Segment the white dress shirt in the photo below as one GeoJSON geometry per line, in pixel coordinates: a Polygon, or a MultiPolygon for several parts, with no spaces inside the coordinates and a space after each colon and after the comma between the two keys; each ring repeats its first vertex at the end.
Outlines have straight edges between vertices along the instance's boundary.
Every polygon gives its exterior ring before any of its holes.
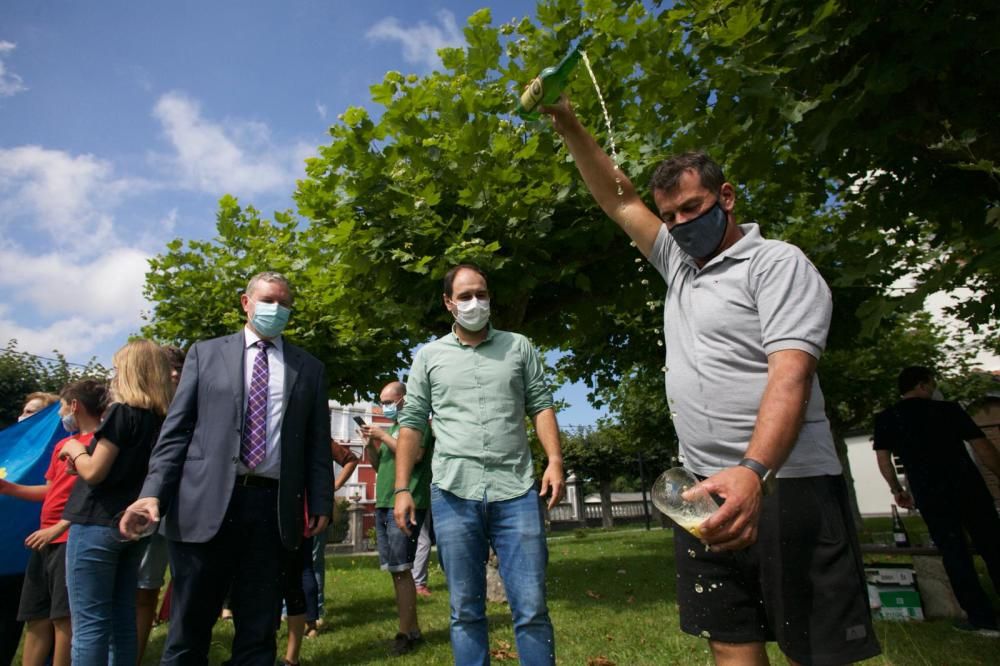
{"type": "MultiPolygon", "coordinates": [[[[270,340],[271,346],[267,347],[269,376],[266,423],[266,450],[264,460],[251,472],[240,460],[237,465],[237,474],[244,475],[251,473],[257,476],[279,479],[280,473],[280,453],[281,429],[284,401],[285,366],[284,362],[282,336],[270,340]]],[[[245,342],[244,355],[244,402],[249,395],[254,364],[259,350],[255,345],[261,338],[247,325],[244,329],[245,342]]]]}

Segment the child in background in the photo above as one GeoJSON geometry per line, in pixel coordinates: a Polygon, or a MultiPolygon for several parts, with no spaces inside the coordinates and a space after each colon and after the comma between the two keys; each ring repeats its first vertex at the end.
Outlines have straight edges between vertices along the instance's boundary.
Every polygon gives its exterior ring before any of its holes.
{"type": "MultiPolygon", "coordinates": [[[[65,551],[69,522],[62,519],[63,509],[77,478],[67,473],[64,463],[59,460],[64,444],[74,437],[69,437],[57,443],[53,451],[49,467],[45,474],[46,485],[27,486],[0,481],[0,492],[27,501],[42,501],[40,528],[27,537],[24,544],[33,551],[28,563],[18,611],[18,620],[28,623],[23,652],[23,666],[44,666],[51,657],[52,666],[70,666],[71,623],[65,572],[65,551]]],[[[80,380],[65,387],[59,394],[63,427],[82,443],[89,444],[108,401],[108,391],[104,384],[93,380],[80,380]]]]}
{"type": "Polygon", "coordinates": [[[141,542],[128,541],[119,533],[118,522],[121,514],[138,496],[146,474],[149,457],[173,394],[169,363],[159,346],[147,340],[135,340],[116,352],[113,358],[115,374],[111,381],[112,403],[88,446],[73,439],[64,445],[60,456],[83,480],[75,485],[63,514],[71,523],[67,548],[67,581],[72,615],[72,661],[75,666],[94,666],[112,663],[129,666],[136,662],[137,650],[135,611],[137,571],[143,548],[141,542]]]}
{"type": "MultiPolygon", "coordinates": [[[[14,574],[0,575],[0,666],[12,663],[21,641],[23,623],[16,620],[19,605],[20,593],[23,586],[24,576],[22,572],[14,574]]],[[[22,411],[17,419],[19,423],[58,400],[58,395],[36,392],[26,396],[23,404],[22,411]]],[[[6,477],[6,468],[0,467],[0,481],[6,477]]]]}

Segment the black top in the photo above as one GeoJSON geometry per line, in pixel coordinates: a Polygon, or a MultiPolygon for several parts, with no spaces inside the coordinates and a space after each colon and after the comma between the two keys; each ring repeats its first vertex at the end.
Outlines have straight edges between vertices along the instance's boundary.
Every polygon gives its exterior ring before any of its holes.
{"type": "Polygon", "coordinates": [[[911,488],[918,497],[922,493],[941,491],[962,483],[969,473],[979,475],[978,470],[966,451],[964,441],[985,437],[984,433],[958,403],[920,398],[907,398],[877,415],[875,421],[874,450],[890,450],[901,459],[911,488]]]}
{"type": "Polygon", "coordinates": [[[120,449],[108,474],[101,482],[91,485],[83,481],[76,483],[64,509],[63,518],[77,524],[114,526],[114,517],[137,499],[147,472],[148,461],[163,419],[152,411],[114,402],[107,412],[95,433],[88,451],[92,453],[98,442],[104,438],[120,449]]]}

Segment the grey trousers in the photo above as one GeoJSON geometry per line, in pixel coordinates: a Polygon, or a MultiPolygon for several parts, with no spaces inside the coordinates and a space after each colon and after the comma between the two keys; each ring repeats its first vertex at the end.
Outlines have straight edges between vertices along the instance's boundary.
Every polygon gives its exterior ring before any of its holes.
{"type": "Polygon", "coordinates": [[[428,510],[418,538],[417,547],[414,563],[411,572],[416,586],[422,586],[426,587],[428,578],[428,568],[431,550],[430,526],[432,518],[430,509],[428,510]]]}

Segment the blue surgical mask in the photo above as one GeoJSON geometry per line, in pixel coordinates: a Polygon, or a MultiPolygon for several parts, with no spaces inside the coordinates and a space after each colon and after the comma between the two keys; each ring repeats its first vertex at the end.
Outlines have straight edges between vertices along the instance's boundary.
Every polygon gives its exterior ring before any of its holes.
{"type": "Polygon", "coordinates": [[[255,331],[260,335],[267,338],[274,338],[281,334],[287,324],[291,310],[277,303],[256,302],[254,313],[251,323],[255,331]]]}
{"type": "Polygon", "coordinates": [[[398,407],[397,403],[394,403],[386,405],[382,405],[382,412],[385,417],[395,421],[398,415],[398,407]]]}
{"type": "Polygon", "coordinates": [[[682,250],[690,256],[696,259],[704,259],[710,257],[718,248],[723,240],[728,222],[726,214],[717,201],[710,209],[701,215],[684,223],[674,225],[670,230],[671,236],[682,250]]]}
{"type": "Polygon", "coordinates": [[[62,426],[68,433],[77,432],[79,429],[77,422],[73,413],[69,413],[61,417],[62,426]]]}

